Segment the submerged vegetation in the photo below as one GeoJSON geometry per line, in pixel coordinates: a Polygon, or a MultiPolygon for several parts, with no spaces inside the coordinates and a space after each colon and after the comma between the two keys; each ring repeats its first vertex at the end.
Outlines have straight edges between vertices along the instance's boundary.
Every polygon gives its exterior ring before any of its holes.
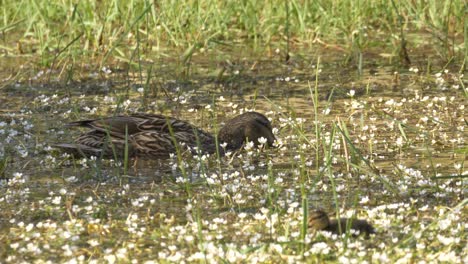
{"type": "Polygon", "coordinates": [[[160,263],[203,262],[211,263],[268,262],[413,263],[468,263],[467,233],[466,164],[468,149],[466,142],[468,84],[464,72],[467,54],[466,3],[460,0],[436,1],[144,1],[0,1],[1,20],[0,109],[0,259],[6,263],[160,263]],[[126,143],[121,145],[125,156],[106,159],[67,154],[53,147],[59,142],[70,142],[82,132],[63,126],[68,122],[144,112],[174,117],[216,135],[231,118],[250,111],[259,111],[271,121],[273,136],[244,144],[241,149],[225,152],[185,152],[178,147],[167,160],[131,159],[126,143]],[[274,148],[267,147],[275,137],[274,148]]]}

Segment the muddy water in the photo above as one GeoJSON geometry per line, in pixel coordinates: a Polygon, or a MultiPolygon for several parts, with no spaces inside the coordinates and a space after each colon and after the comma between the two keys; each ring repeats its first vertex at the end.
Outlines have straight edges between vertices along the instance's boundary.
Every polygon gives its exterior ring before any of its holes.
{"type": "MultiPolygon", "coordinates": [[[[143,94],[137,91],[146,84],[146,68],[139,72],[126,69],[120,65],[111,66],[96,72],[80,72],[80,80],[72,80],[65,84],[60,79],[64,74],[57,71],[25,71],[32,77],[22,78],[17,82],[8,81],[2,85],[1,110],[2,120],[8,124],[18,119],[35,127],[23,133],[35,139],[33,143],[24,142],[24,149],[44,146],[62,140],[72,140],[67,135],[75,132],[62,130],[63,123],[81,118],[89,118],[119,111],[130,113],[134,111],[161,112],[189,120],[195,118],[194,123],[208,130],[212,127],[205,107],[222,96],[226,99],[216,103],[221,107],[232,104],[265,112],[274,111],[274,118],[292,116],[308,119],[304,126],[307,135],[312,136],[314,128],[311,123],[314,116],[314,106],[311,93],[315,91],[317,57],[299,57],[285,64],[278,58],[271,60],[239,58],[227,61],[217,61],[200,57],[190,65],[190,77],[182,74],[186,67],[181,67],[175,63],[159,62],[152,67],[149,85],[143,94]],[[131,100],[131,106],[118,110],[114,109],[118,100],[131,100]],[[192,109],[201,114],[193,114],[192,109]],[[109,102],[102,105],[102,100],[109,102]]],[[[377,109],[350,109],[345,106],[357,101],[364,102],[369,107],[379,100],[401,100],[408,97],[440,96],[448,98],[455,97],[454,104],[465,104],[462,88],[452,89],[452,85],[458,85],[456,72],[443,74],[441,78],[447,80],[446,84],[437,85],[434,81],[437,71],[426,73],[417,73],[391,66],[381,66],[375,61],[364,66],[363,74],[359,75],[355,65],[344,66],[341,58],[328,55],[321,58],[317,87],[319,103],[319,113],[328,108],[329,114],[320,116],[321,121],[328,124],[338,118],[347,121],[361,118],[359,126],[363,126],[369,113],[377,115],[375,122],[377,126],[390,120],[409,120],[409,129],[419,121],[421,109],[425,104],[413,104],[399,116],[377,109]],[[351,89],[355,94],[350,96],[351,89]]],[[[441,144],[435,147],[413,146],[400,154],[409,157],[419,157],[418,151],[434,153],[431,163],[437,163],[438,151],[443,156],[452,156],[457,147],[441,144]]],[[[36,159],[41,160],[41,150],[36,148],[37,155],[20,158],[26,170],[36,159]]],[[[2,72],[10,77],[19,75],[10,61],[2,72]]],[[[17,158],[17,150],[3,150],[3,155],[17,158]]],[[[224,111],[219,111],[217,121],[225,120],[224,111]]],[[[396,155],[388,155],[386,162],[392,162],[396,155]]],[[[445,124],[449,132],[454,124],[445,124]]],[[[412,137],[416,131],[404,131],[412,137]]],[[[385,137],[384,132],[379,132],[377,137],[385,137]]],[[[16,166],[7,166],[10,173],[16,166]]],[[[272,120],[278,126],[281,120],[272,120]]],[[[2,148],[11,148],[7,142],[2,148]]],[[[421,166],[428,165],[421,161],[421,166]]]]}
{"type": "MultiPolygon", "coordinates": [[[[340,204],[351,206],[355,204],[356,192],[360,198],[367,196],[373,201],[369,205],[378,205],[380,201],[391,201],[411,196],[414,189],[397,195],[399,184],[408,185],[419,181],[415,179],[405,181],[415,169],[422,174],[421,181],[461,175],[466,157],[466,131],[465,106],[467,81],[453,70],[439,74],[440,69],[428,72],[404,69],[377,62],[365,66],[362,76],[358,74],[356,67],[342,64],[342,58],[322,57],[316,86],[317,57],[302,57],[285,63],[278,59],[257,59],[241,58],[227,62],[195,58],[190,66],[190,75],[183,75],[184,67],[162,61],[151,68],[148,76],[149,64],[140,72],[116,65],[94,72],[81,72],[79,77],[66,81],[61,71],[35,72],[32,77],[2,84],[0,102],[0,137],[2,141],[0,158],[8,159],[0,177],[9,179],[19,172],[26,179],[30,198],[39,201],[65,188],[74,194],[76,204],[85,204],[84,197],[92,196],[109,202],[109,207],[99,211],[95,217],[126,218],[130,208],[117,206],[146,195],[155,205],[152,210],[162,215],[175,216],[175,222],[188,221],[184,212],[187,196],[199,194],[202,208],[212,217],[227,212],[232,207],[227,198],[219,198],[216,206],[202,202],[211,198],[201,195],[210,190],[201,174],[211,175],[220,171],[214,158],[204,163],[203,169],[195,162],[186,167],[191,184],[190,190],[176,179],[184,177],[176,161],[141,161],[134,167],[125,172],[122,165],[113,161],[74,160],[49,147],[56,142],[71,142],[80,132],[63,128],[66,122],[112,114],[145,111],[170,115],[186,120],[209,131],[244,108],[253,109],[265,113],[271,118],[281,144],[279,148],[266,151],[255,156],[221,160],[222,173],[230,174],[240,170],[239,177],[253,175],[286,175],[282,190],[297,190],[297,174],[303,166],[297,157],[302,155],[311,164],[301,172],[310,184],[309,201],[311,206],[330,208],[336,206],[330,185],[332,176],[336,184],[344,186],[340,192],[340,204]],[[331,131],[335,133],[333,153],[332,173],[324,169],[331,131]],[[316,113],[321,136],[317,144],[314,118],[316,113]],[[349,136],[350,142],[336,129],[337,125],[349,136]],[[318,90],[317,113],[315,109],[314,94],[318,90]],[[268,161],[272,162],[272,173],[268,168],[268,161]]],[[[423,185],[414,188],[429,188],[424,197],[428,203],[439,203],[433,185],[423,185]]],[[[30,216],[26,213],[15,218],[27,220],[55,218],[59,220],[67,217],[47,214],[30,216]]],[[[261,206],[255,200],[236,207],[237,212],[253,212],[261,206]]],[[[450,193],[445,197],[452,206],[457,203],[460,193],[450,193]]],[[[0,221],[7,226],[10,215],[4,214],[0,221]]],[[[255,195],[262,196],[262,192],[252,187],[255,195]]],[[[4,180],[1,188],[6,188],[8,180],[4,180]]],[[[16,73],[9,68],[10,76],[16,73]]]]}

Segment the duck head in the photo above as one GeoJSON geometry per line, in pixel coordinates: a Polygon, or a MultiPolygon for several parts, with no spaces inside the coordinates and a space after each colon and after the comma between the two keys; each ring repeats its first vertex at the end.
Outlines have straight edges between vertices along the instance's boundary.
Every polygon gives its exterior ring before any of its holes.
{"type": "Polygon", "coordinates": [[[226,125],[218,132],[218,141],[221,143],[227,143],[226,151],[233,151],[241,148],[244,143],[252,141],[256,146],[260,145],[258,139],[263,137],[267,140],[266,144],[271,147],[276,137],[273,135],[271,123],[265,116],[257,112],[246,112],[226,122],[226,125]]]}

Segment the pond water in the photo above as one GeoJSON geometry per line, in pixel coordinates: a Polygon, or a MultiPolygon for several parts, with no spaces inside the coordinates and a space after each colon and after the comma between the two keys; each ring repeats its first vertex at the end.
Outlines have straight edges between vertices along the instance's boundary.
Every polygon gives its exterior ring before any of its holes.
{"type": "MultiPolygon", "coordinates": [[[[107,66],[95,72],[84,69],[71,77],[66,71],[34,72],[33,77],[6,82],[0,89],[0,174],[1,180],[0,210],[0,236],[16,246],[0,250],[0,256],[13,262],[19,260],[35,260],[33,253],[57,261],[81,256],[89,260],[103,258],[125,248],[125,259],[151,259],[175,256],[179,249],[183,257],[194,256],[203,242],[212,241],[218,247],[248,255],[246,247],[255,252],[264,245],[280,244],[285,255],[300,255],[313,249],[308,241],[305,249],[298,245],[301,217],[304,208],[321,208],[327,211],[367,218],[373,223],[378,231],[372,242],[361,241],[367,250],[383,242],[389,253],[395,253],[399,238],[406,243],[449,210],[453,211],[452,225],[466,212],[466,125],[467,80],[456,68],[448,69],[422,62],[409,69],[399,68],[376,58],[370,58],[360,74],[354,64],[344,64],[342,57],[330,54],[319,59],[314,55],[295,56],[288,63],[275,56],[268,58],[233,55],[229,59],[199,55],[193,58],[189,68],[167,58],[142,63],[140,70],[131,70],[124,63],[107,66]],[[220,159],[213,157],[188,157],[182,162],[175,159],[154,161],[142,160],[125,170],[121,161],[73,158],[52,147],[55,143],[70,142],[82,131],[64,127],[67,122],[115,114],[140,112],[161,113],[185,120],[207,131],[215,131],[228,119],[246,110],[255,110],[265,114],[272,122],[278,142],[276,149],[248,149],[220,159]],[[29,250],[24,238],[37,244],[39,251],[29,250]],[[63,241],[67,239],[66,231],[73,238],[69,248],[63,248],[63,241]],[[26,247],[23,256],[16,255],[21,247],[26,247]],[[30,223],[39,235],[27,229],[30,223]],[[271,233],[273,227],[279,235],[271,233]]],[[[18,63],[5,61],[1,77],[5,80],[17,74],[18,63]]],[[[450,245],[456,256],[463,256],[463,246],[450,245]]],[[[332,253],[331,259],[343,253],[332,253]]],[[[367,252],[364,259],[373,260],[367,252]]],[[[266,250],[265,254],[280,255],[266,250]]]]}

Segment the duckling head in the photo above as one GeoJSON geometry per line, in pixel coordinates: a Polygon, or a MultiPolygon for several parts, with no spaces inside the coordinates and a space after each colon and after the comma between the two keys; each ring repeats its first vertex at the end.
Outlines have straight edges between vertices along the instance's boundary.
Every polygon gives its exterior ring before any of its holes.
{"type": "Polygon", "coordinates": [[[326,212],[325,212],[321,210],[316,210],[309,212],[308,223],[308,227],[312,228],[316,230],[323,230],[327,228],[329,226],[330,222],[329,218],[326,212]]]}

